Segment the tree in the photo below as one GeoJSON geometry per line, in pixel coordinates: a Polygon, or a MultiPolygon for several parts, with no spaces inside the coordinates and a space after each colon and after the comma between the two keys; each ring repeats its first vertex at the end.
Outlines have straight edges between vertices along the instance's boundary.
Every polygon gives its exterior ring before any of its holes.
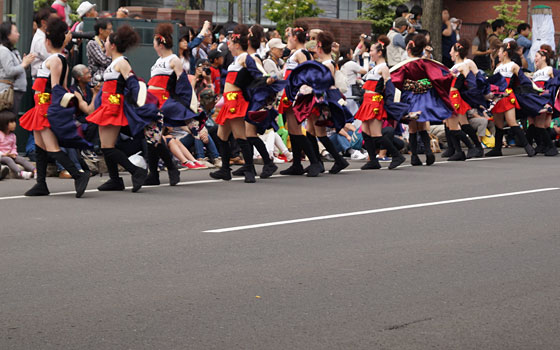
{"type": "Polygon", "coordinates": [[[516,0],[514,4],[509,4],[504,0],[500,0],[500,4],[492,7],[499,13],[496,19],[500,19],[504,20],[506,29],[503,37],[507,36],[510,30],[517,30],[517,25],[523,22],[522,20],[518,18],[520,13],[521,7],[520,0],[516,0]]]}
{"type": "MultiPolygon", "coordinates": [[[[80,20],[78,14],[77,16],[76,11],[79,6],[81,2],[81,0],[68,0],[68,4],[69,4],[73,12],[74,13],[70,14],[70,19],[75,22],[76,21],[80,20]]],[[[47,6],[51,6],[54,1],[55,0],[34,0],[34,11],[37,11],[41,8],[47,6]]]]}
{"type": "Polygon", "coordinates": [[[265,17],[269,19],[277,24],[277,30],[281,33],[283,33],[285,28],[293,24],[297,18],[304,17],[315,17],[323,12],[320,8],[316,7],[316,0],[270,0],[264,5],[265,13],[265,17]]]}
{"type": "Polygon", "coordinates": [[[203,3],[202,5],[203,0],[176,0],[176,8],[182,10],[198,10],[203,9],[203,3]]]}
{"type": "Polygon", "coordinates": [[[441,61],[442,59],[442,49],[441,45],[442,35],[442,11],[443,7],[442,0],[424,0],[423,4],[422,27],[431,33],[430,37],[433,50],[434,59],[441,61]]]}
{"type": "MultiPolygon", "coordinates": [[[[404,4],[407,0],[365,0],[361,3],[363,7],[359,14],[362,19],[369,20],[372,22],[372,32],[380,34],[386,34],[391,29],[395,16],[395,10],[398,5],[404,4]]],[[[425,14],[428,11],[424,11],[425,14]]]]}

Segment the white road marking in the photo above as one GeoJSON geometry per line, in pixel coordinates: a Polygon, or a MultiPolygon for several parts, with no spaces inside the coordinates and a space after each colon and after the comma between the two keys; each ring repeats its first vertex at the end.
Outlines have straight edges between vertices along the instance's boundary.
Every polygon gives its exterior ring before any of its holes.
{"type": "Polygon", "coordinates": [[[560,188],[555,187],[553,188],[545,188],[522,191],[488,195],[463,198],[439,201],[422,203],[383,208],[359,211],[335,214],[296,219],[270,222],[250,225],[238,226],[226,228],[207,230],[202,232],[211,233],[220,233],[244,230],[267,227],[291,224],[339,218],[344,217],[356,216],[409,209],[419,208],[447,204],[466,202],[488,199],[505,197],[522,195],[543,192],[560,190],[560,188]]]}
{"type": "MultiPolygon", "coordinates": [[[[181,186],[201,184],[212,183],[219,183],[224,181],[222,180],[200,180],[181,182],[176,185],[181,186]]],[[[496,157],[486,158],[474,158],[466,161],[477,161],[508,158],[525,156],[527,155],[521,154],[516,155],[512,155],[496,157]]],[[[35,198],[33,197],[27,197],[23,195],[16,195],[12,196],[0,197],[0,201],[3,200],[9,200],[20,199],[35,198]]],[[[76,191],[63,191],[61,192],[55,192],[50,194],[50,196],[69,195],[74,195],[76,191]]],[[[452,164],[457,162],[439,161],[433,164],[452,164]]],[[[356,169],[347,169],[341,172],[353,172],[362,171],[358,168],[356,169]]],[[[170,185],[168,184],[162,184],[155,186],[145,186],[146,188],[159,187],[165,187],[170,185]]],[[[235,177],[230,181],[241,181],[245,179],[242,177],[235,177]]],[[[96,189],[91,189],[84,192],[87,193],[100,192],[96,189]]],[[[398,167],[401,168],[411,167],[413,165],[405,164],[398,167]]],[[[273,178],[289,176],[287,175],[272,175],[273,178]]],[[[124,188],[127,190],[133,189],[130,185],[129,187],[124,188]]],[[[385,167],[379,170],[390,170],[386,167],[385,167]]]]}

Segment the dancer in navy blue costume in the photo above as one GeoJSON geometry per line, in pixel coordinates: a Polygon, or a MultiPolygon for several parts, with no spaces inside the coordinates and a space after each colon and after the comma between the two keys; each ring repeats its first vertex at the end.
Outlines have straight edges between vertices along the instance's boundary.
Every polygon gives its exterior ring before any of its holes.
{"type": "Polygon", "coordinates": [[[407,49],[408,55],[413,58],[403,62],[391,68],[391,78],[395,86],[402,91],[401,102],[409,104],[409,113],[418,113],[418,119],[409,121],[409,135],[410,149],[412,153],[411,162],[413,166],[423,165],[418,155],[417,132],[420,136],[425,146],[426,165],[432,165],[435,161],[435,157],[430,147],[430,138],[428,132],[429,122],[441,123],[452,116],[453,107],[449,97],[449,93],[453,77],[450,73],[448,68],[436,61],[421,58],[427,43],[425,36],[417,33],[408,44],[407,49]]]}
{"type": "Polygon", "coordinates": [[[71,175],[75,182],[76,197],[80,198],[86,190],[90,175],[89,171],[85,166],[85,171],[80,172],[68,156],[60,149],[60,145],[75,148],[83,148],[91,146],[77,134],[77,130],[73,117],[76,108],[66,105],[72,97],[66,87],[68,68],[66,59],[62,54],[64,48],[71,37],[67,35],[68,27],[66,23],[57,18],[51,18],[47,24],[46,42],[47,50],[52,54],[43,63],[38,73],[38,77],[33,87],[36,92],[35,98],[36,106],[25,114],[20,120],[20,125],[26,129],[33,131],[35,140],[37,160],[36,164],[37,172],[37,183],[24,194],[28,196],[39,196],[48,195],[49,191],[46,182],[46,175],[49,155],[60,163],[71,175]]]}

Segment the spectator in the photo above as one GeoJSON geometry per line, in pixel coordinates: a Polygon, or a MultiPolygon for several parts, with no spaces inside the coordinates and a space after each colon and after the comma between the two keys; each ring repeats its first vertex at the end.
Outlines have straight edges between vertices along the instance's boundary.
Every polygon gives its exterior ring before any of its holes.
{"type": "Polygon", "coordinates": [[[96,5],[92,4],[88,1],[83,1],[80,5],[77,10],[77,13],[80,18],[80,21],[75,23],[72,29],[72,31],[81,32],[83,31],[83,18],[86,17],[90,18],[94,18],[98,17],[98,13],[96,9],[96,5]]]}
{"type": "Polygon", "coordinates": [[[123,7],[122,7],[118,9],[115,16],[117,18],[128,18],[129,16],[129,10],[123,7]]]}
{"type": "Polygon", "coordinates": [[[395,18],[404,17],[405,17],[408,15],[409,11],[408,7],[406,5],[402,4],[396,7],[395,14],[395,18]]]}
{"type": "Polygon", "coordinates": [[[423,10],[421,6],[417,5],[414,5],[411,9],[409,14],[408,19],[410,23],[414,28],[416,30],[422,29],[422,27],[421,18],[423,14],[423,10]]]}
{"type": "Polygon", "coordinates": [[[209,56],[211,76],[211,81],[214,86],[214,91],[215,95],[219,95],[222,91],[222,87],[221,78],[223,74],[223,69],[224,57],[227,53],[214,49],[209,52],[209,56]]]}
{"type": "Polygon", "coordinates": [[[282,67],[284,63],[281,58],[283,52],[287,45],[283,43],[281,39],[277,38],[273,38],[267,44],[269,49],[263,62],[263,68],[269,75],[273,76],[282,77],[282,67]]]}
{"type": "Polygon", "coordinates": [[[8,21],[4,21],[0,26],[0,94],[13,88],[12,111],[17,114],[19,110],[23,96],[27,88],[27,83],[25,69],[32,63],[35,58],[34,54],[24,55],[23,60],[19,53],[15,48],[15,46],[19,39],[20,35],[17,26],[8,21]]]}
{"type": "Polygon", "coordinates": [[[194,76],[190,76],[190,81],[195,90],[197,97],[199,97],[200,92],[206,88],[214,89],[212,82],[211,75],[210,64],[207,59],[199,59],[196,63],[196,67],[194,76]]]}
{"type": "Polygon", "coordinates": [[[101,81],[105,69],[110,65],[112,61],[111,57],[107,56],[105,52],[105,41],[113,31],[112,23],[107,19],[99,19],[94,26],[96,37],[88,42],[87,47],[88,66],[95,83],[101,81]]]}
{"type": "Polygon", "coordinates": [[[179,39],[178,52],[178,56],[181,60],[183,64],[183,68],[186,73],[190,75],[190,51],[188,47],[190,38],[190,34],[188,33],[184,35],[179,39]]]}
{"type": "Polygon", "coordinates": [[[69,4],[68,5],[68,0],[55,0],[53,4],[52,3],[52,8],[56,10],[59,17],[70,27],[72,26],[72,20],[70,19],[70,15],[72,12],[72,10],[69,4]]]}
{"type": "Polygon", "coordinates": [[[17,115],[9,110],[0,111],[0,163],[7,165],[18,178],[29,180],[33,177],[33,173],[35,170],[34,166],[24,158],[18,155],[17,148],[16,136],[14,133],[16,126],[17,115]],[[24,167],[23,171],[19,168],[18,164],[24,167]]]}
{"type": "Polygon", "coordinates": [[[472,45],[472,53],[474,57],[473,60],[479,69],[486,71],[492,69],[492,64],[490,55],[492,51],[490,48],[490,44],[488,40],[488,36],[492,33],[492,27],[488,22],[484,21],[479,25],[476,36],[473,40],[472,45]]]}
{"type": "Polygon", "coordinates": [[[387,35],[390,41],[390,43],[387,48],[387,55],[388,65],[391,67],[399,63],[403,60],[406,53],[406,47],[405,43],[404,38],[405,33],[409,25],[408,21],[403,17],[399,17],[394,21],[394,26],[387,35]]]}
{"type": "Polygon", "coordinates": [[[35,17],[35,22],[37,26],[37,29],[33,37],[30,49],[30,53],[32,53],[35,55],[35,59],[31,65],[31,75],[34,80],[37,76],[37,72],[41,66],[44,60],[46,60],[50,55],[46,47],[46,29],[48,20],[52,14],[57,12],[53,8],[49,7],[46,7],[39,10],[35,17]]]}
{"type": "Polygon", "coordinates": [[[357,98],[360,90],[361,86],[358,82],[359,75],[363,75],[367,73],[367,70],[359,65],[358,63],[352,60],[353,54],[353,50],[347,47],[341,48],[341,54],[340,71],[345,75],[348,86],[347,90],[345,94],[347,105],[346,105],[350,112],[355,115],[358,110],[359,106],[353,98],[357,98]]]}
{"type": "Polygon", "coordinates": [[[450,52],[452,47],[457,41],[457,33],[452,24],[449,13],[448,9],[444,8],[442,12],[442,63],[450,69],[454,64],[451,59],[450,52]]]}
{"type": "Polygon", "coordinates": [[[78,109],[76,112],[76,120],[81,123],[81,128],[84,134],[84,138],[88,141],[93,144],[95,148],[99,149],[100,143],[98,132],[98,126],[92,123],[88,123],[85,118],[95,110],[94,100],[99,92],[101,84],[98,83],[91,87],[92,77],[90,70],[84,65],[80,64],[73,67],[72,74],[75,84],[69,88],[74,94],[78,101],[78,109]]]}
{"type": "Polygon", "coordinates": [[[208,53],[210,50],[210,46],[212,43],[212,35],[211,31],[207,30],[203,35],[203,39],[201,43],[196,47],[192,49],[192,56],[195,61],[199,60],[200,59],[208,59],[208,53]]]}
{"type": "Polygon", "coordinates": [[[528,23],[523,23],[518,25],[517,30],[518,35],[517,42],[518,46],[522,48],[523,53],[523,57],[524,57],[527,63],[527,69],[532,72],[534,69],[534,65],[533,60],[529,57],[530,51],[532,45],[532,41],[528,38],[531,34],[531,27],[528,23]]]}
{"type": "Polygon", "coordinates": [[[493,21],[491,27],[492,25],[492,33],[488,37],[488,41],[490,45],[491,55],[490,54],[492,66],[493,69],[497,64],[498,54],[499,49],[502,45],[502,42],[499,37],[504,33],[505,29],[505,23],[502,19],[498,19],[493,21]]]}

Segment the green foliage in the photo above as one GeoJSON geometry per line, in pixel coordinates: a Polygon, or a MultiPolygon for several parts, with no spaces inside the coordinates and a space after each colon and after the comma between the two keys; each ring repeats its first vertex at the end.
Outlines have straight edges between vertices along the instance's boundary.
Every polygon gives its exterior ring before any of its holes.
{"type": "Polygon", "coordinates": [[[270,0],[264,5],[265,13],[265,17],[269,19],[277,24],[277,29],[281,33],[283,33],[286,27],[293,25],[296,19],[302,17],[315,17],[324,11],[317,7],[316,6],[316,0],[270,0]]]}
{"type": "Polygon", "coordinates": [[[513,4],[509,3],[505,0],[500,0],[500,4],[492,7],[499,13],[496,19],[501,19],[505,21],[506,27],[505,36],[511,30],[516,30],[518,24],[522,23],[524,21],[518,18],[522,7],[520,1],[522,0],[516,0],[513,4]]]}
{"type": "Polygon", "coordinates": [[[203,9],[202,2],[204,0],[176,0],[176,8],[182,10],[184,10],[203,9]]]}
{"type": "Polygon", "coordinates": [[[399,5],[404,4],[407,0],[364,0],[362,9],[359,13],[360,18],[371,21],[372,25],[372,30],[374,33],[385,34],[391,29],[395,14],[395,8],[399,5]]]}
{"type": "MultiPolygon", "coordinates": [[[[73,13],[71,14],[70,15],[71,20],[75,22],[79,20],[79,16],[77,15],[76,11],[79,6],[81,2],[81,0],[68,0],[68,3],[72,9],[73,13]]],[[[37,11],[41,8],[46,6],[50,6],[55,1],[53,0],[34,0],[34,10],[37,11]]]]}

